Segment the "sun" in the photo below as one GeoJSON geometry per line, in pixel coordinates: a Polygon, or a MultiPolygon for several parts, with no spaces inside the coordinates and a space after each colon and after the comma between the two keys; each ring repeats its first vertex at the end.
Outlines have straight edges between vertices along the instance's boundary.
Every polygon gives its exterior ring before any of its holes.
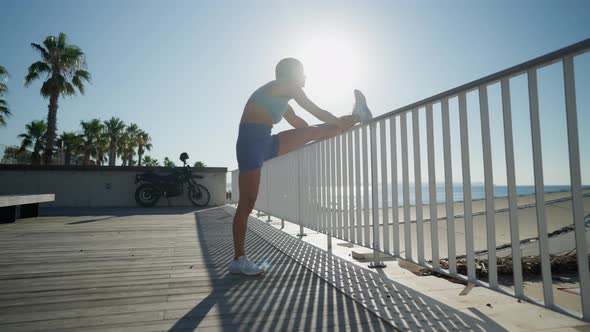
{"type": "MultiPolygon", "coordinates": [[[[361,67],[358,52],[359,47],[346,35],[324,34],[326,35],[317,35],[308,40],[301,48],[298,59],[299,58],[303,64],[307,78],[305,90],[308,95],[320,98],[322,104],[326,103],[341,107],[345,103],[349,105],[356,84],[358,84],[359,74],[361,67]]],[[[335,112],[342,114],[346,112],[335,112]]]]}

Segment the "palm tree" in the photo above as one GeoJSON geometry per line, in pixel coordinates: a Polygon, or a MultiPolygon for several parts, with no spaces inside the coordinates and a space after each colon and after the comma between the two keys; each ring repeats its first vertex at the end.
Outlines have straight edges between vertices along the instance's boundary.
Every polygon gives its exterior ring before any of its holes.
{"type": "Polygon", "coordinates": [[[139,130],[137,134],[138,150],[138,166],[141,166],[142,155],[144,154],[145,150],[151,150],[152,146],[151,142],[151,138],[148,133],[142,130],[139,130]]]}
{"type": "Polygon", "coordinates": [[[8,88],[6,84],[2,82],[9,77],[9,75],[6,69],[2,66],[0,66],[0,126],[4,126],[6,125],[5,118],[11,115],[7,102],[3,99],[3,95],[8,92],[8,88]]]}
{"type": "Polygon", "coordinates": [[[71,163],[72,156],[77,153],[80,149],[81,145],[81,140],[79,136],[75,133],[71,132],[64,132],[58,137],[56,145],[60,148],[64,149],[65,158],[64,163],[66,165],[70,165],[71,163]]]}
{"type": "Polygon", "coordinates": [[[20,145],[19,153],[23,152],[29,147],[33,146],[32,159],[32,165],[40,165],[41,158],[40,154],[46,144],[45,137],[47,126],[43,120],[38,121],[33,121],[25,126],[26,132],[18,135],[19,138],[22,138],[21,147],[20,145]]]}
{"type": "Polygon", "coordinates": [[[125,132],[126,134],[126,138],[125,147],[123,152],[126,156],[125,158],[127,166],[134,166],[135,162],[132,157],[136,154],[135,149],[138,145],[138,141],[137,137],[140,129],[137,125],[132,123],[127,127],[125,132]]]}
{"type": "Polygon", "coordinates": [[[49,99],[47,122],[47,135],[44,158],[47,164],[51,162],[54,144],[56,139],[58,99],[60,95],[65,96],[72,96],[76,94],[76,87],[81,94],[84,94],[85,89],[83,81],[90,82],[90,73],[86,70],[86,63],[84,54],[78,46],[67,43],[67,38],[64,33],[60,33],[58,37],[48,36],[43,42],[43,46],[35,43],[31,43],[32,48],[40,53],[42,60],[34,63],[28,68],[28,73],[25,78],[25,86],[29,86],[34,81],[40,78],[45,73],[47,78],[43,83],[40,91],[42,96],[49,99]]]}
{"type": "Polygon", "coordinates": [[[160,165],[158,160],[146,155],[143,159],[144,165],[150,167],[160,166],[160,165]]]}
{"type": "Polygon", "coordinates": [[[98,145],[101,135],[103,131],[103,125],[99,119],[93,119],[87,122],[81,120],[81,124],[83,131],[80,137],[82,141],[83,165],[88,165],[90,161],[90,157],[96,157],[98,153],[98,145]]]}
{"type": "Polygon", "coordinates": [[[167,157],[165,157],[163,163],[164,167],[175,167],[175,163],[172,161],[167,157]]]}
{"type": "Polygon", "coordinates": [[[117,154],[117,150],[119,143],[123,136],[123,133],[125,129],[125,123],[118,118],[113,117],[109,120],[104,122],[106,134],[108,138],[109,148],[109,166],[115,166],[116,162],[117,154]]]}
{"type": "Polygon", "coordinates": [[[97,165],[102,166],[103,162],[107,161],[106,155],[109,150],[109,140],[107,136],[104,131],[104,125],[102,125],[102,129],[100,134],[97,140],[97,152],[96,157],[97,165]]]}
{"type": "Polygon", "coordinates": [[[198,168],[196,167],[200,167],[202,168],[206,167],[205,163],[201,162],[203,161],[198,161],[196,162],[195,162],[193,167],[198,168]]]}

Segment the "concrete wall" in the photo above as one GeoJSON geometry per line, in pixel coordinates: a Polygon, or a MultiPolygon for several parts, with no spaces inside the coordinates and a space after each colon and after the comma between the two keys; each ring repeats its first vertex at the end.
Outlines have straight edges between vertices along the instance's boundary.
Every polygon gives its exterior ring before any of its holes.
{"type": "MultiPolygon", "coordinates": [[[[56,197],[55,202],[41,204],[46,207],[126,207],[137,206],[134,195],[137,186],[134,182],[136,174],[152,171],[162,174],[170,173],[172,169],[161,167],[122,167],[74,166],[34,166],[12,165],[0,165],[0,195],[15,194],[37,194],[54,193],[56,197]]],[[[197,182],[207,187],[211,195],[209,206],[226,204],[226,168],[194,168],[193,174],[203,175],[204,179],[196,179],[197,182]]],[[[171,206],[193,206],[187,198],[186,189],[183,195],[170,198],[171,206]]],[[[163,196],[156,206],[167,206],[167,201],[163,196]]]]}

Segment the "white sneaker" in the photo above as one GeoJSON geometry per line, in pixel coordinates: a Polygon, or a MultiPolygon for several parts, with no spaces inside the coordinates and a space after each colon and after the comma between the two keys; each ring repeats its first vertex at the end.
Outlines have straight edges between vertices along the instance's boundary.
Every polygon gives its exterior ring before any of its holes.
{"type": "Polygon", "coordinates": [[[355,103],[354,108],[352,114],[357,114],[362,124],[365,124],[369,122],[372,118],[372,114],[368,107],[366,103],[366,99],[362,92],[359,90],[355,89],[354,91],[355,99],[355,103]]]}
{"type": "Polygon", "coordinates": [[[230,273],[242,274],[247,275],[256,275],[260,274],[264,272],[264,270],[260,268],[255,264],[246,258],[246,256],[240,256],[237,261],[234,259],[230,265],[229,270],[230,273]]]}

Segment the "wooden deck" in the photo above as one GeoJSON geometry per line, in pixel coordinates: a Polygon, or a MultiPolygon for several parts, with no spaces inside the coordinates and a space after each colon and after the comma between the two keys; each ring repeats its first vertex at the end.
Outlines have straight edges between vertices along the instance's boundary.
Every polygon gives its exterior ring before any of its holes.
{"type": "Polygon", "coordinates": [[[71,330],[84,331],[141,331],[244,330],[253,331],[302,330],[354,330],[377,331],[393,330],[392,323],[383,320],[296,260],[287,255],[260,233],[250,229],[247,236],[247,252],[252,261],[268,263],[268,272],[264,276],[250,277],[227,274],[227,268],[233,254],[231,231],[232,214],[221,208],[200,211],[178,208],[154,209],[66,210],[56,215],[17,221],[13,224],[0,224],[0,331],[71,330]]]}

